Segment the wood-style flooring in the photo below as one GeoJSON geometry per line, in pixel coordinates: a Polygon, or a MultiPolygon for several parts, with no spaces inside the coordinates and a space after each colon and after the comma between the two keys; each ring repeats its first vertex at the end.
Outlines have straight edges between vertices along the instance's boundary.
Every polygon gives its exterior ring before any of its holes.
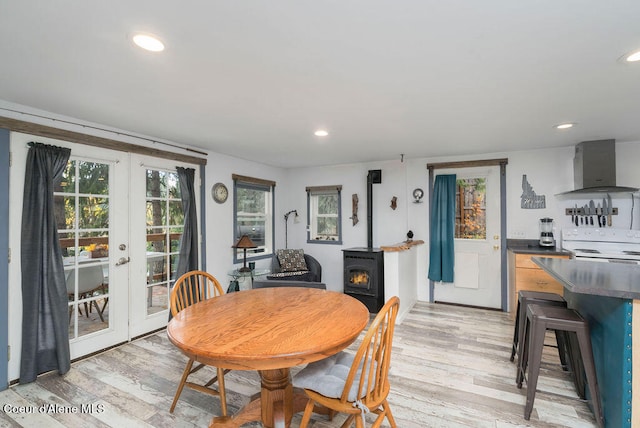
{"type": "MultiPolygon", "coordinates": [[[[392,387],[388,400],[400,428],[447,427],[594,427],[594,418],[586,403],[578,399],[569,376],[558,367],[558,358],[552,349],[546,350],[531,421],[525,421],[523,415],[526,393],[526,383],[520,391],[515,386],[515,364],[509,361],[513,324],[509,315],[499,312],[438,304],[418,303],[396,329],[390,380],[392,387]]],[[[74,363],[70,372],[63,377],[54,373],[41,376],[32,384],[14,386],[0,393],[0,427],[207,427],[212,417],[219,414],[219,401],[215,398],[186,388],[173,415],[168,411],[186,360],[184,356],[172,346],[163,331],[74,363]],[[16,409],[21,406],[27,409],[35,409],[35,413],[23,413],[16,409]],[[80,413],[66,413],[58,411],[75,407],[80,413]],[[45,413],[37,411],[46,404],[45,413]]],[[[259,378],[255,372],[232,371],[225,376],[229,410],[233,413],[259,391],[259,378]]],[[[344,418],[338,415],[331,423],[323,416],[313,416],[313,428],[339,427],[344,418]]],[[[292,427],[299,427],[300,413],[293,418],[292,427]]],[[[209,374],[201,370],[203,380],[209,374]]],[[[255,423],[245,425],[256,427],[262,425],[255,423]]]]}

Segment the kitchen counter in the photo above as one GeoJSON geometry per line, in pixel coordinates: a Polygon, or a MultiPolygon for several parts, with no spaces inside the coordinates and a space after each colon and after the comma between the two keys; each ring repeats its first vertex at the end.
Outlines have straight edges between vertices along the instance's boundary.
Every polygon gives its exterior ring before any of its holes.
{"type": "Polygon", "coordinates": [[[574,293],[586,294],[619,298],[624,299],[640,299],[640,266],[617,263],[603,263],[580,260],[573,260],[535,257],[531,259],[539,266],[553,277],[562,283],[566,289],[574,293]]]}
{"type": "Polygon", "coordinates": [[[601,394],[606,427],[627,428],[640,426],[640,393],[633,394],[633,390],[640,391],[640,310],[640,266],[615,263],[606,263],[589,261],[546,258],[542,257],[532,257],[532,261],[564,285],[564,296],[569,307],[578,311],[587,321],[589,325],[598,382],[601,394]]]}
{"type": "Polygon", "coordinates": [[[558,247],[544,247],[539,245],[538,240],[512,239],[507,239],[507,249],[515,253],[543,255],[566,255],[570,256],[572,254],[570,251],[564,250],[558,247]]]}

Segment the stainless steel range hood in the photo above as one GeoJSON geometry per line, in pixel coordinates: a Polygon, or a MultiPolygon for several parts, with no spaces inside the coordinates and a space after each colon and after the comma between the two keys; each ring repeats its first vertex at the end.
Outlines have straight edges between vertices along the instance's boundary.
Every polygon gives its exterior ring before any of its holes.
{"type": "Polygon", "coordinates": [[[616,172],[615,139],[602,140],[587,141],[577,144],[575,148],[574,165],[574,184],[575,190],[560,193],[559,195],[576,195],[592,193],[607,193],[634,192],[639,190],[635,188],[616,185],[616,172]]]}

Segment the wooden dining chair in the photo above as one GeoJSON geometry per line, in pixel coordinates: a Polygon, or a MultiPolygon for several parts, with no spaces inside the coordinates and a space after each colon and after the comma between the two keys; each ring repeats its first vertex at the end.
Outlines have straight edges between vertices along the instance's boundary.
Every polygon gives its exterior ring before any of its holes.
{"type": "Polygon", "coordinates": [[[293,382],[294,387],[304,388],[309,400],[305,408],[300,427],[306,428],[314,409],[329,409],[331,416],[334,412],[345,413],[349,415],[341,428],[348,428],[355,422],[357,428],[365,428],[365,413],[373,412],[378,415],[372,427],[379,427],[386,416],[391,427],[397,427],[387,400],[390,387],[388,378],[395,322],[399,306],[399,299],[393,296],[384,306],[371,323],[355,355],[345,351],[339,353],[326,359],[309,364],[294,377],[293,382]]]}
{"type": "MultiPolygon", "coordinates": [[[[182,275],[175,283],[172,289],[170,297],[170,304],[171,312],[174,317],[183,309],[191,305],[201,301],[219,296],[223,294],[223,289],[217,279],[207,272],[201,271],[191,271],[182,275]]],[[[202,369],[206,365],[200,363],[193,367],[195,361],[194,358],[190,358],[184,370],[170,409],[170,413],[173,413],[178,400],[185,386],[198,391],[215,396],[220,397],[222,416],[226,416],[227,412],[225,388],[224,383],[224,374],[229,371],[221,368],[216,368],[216,375],[203,385],[201,384],[188,381],[190,375],[202,369]],[[219,385],[217,390],[211,387],[216,381],[219,385]]]]}

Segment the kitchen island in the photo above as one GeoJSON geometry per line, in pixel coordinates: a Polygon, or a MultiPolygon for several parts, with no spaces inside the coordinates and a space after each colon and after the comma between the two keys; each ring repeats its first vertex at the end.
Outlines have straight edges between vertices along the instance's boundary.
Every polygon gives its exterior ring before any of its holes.
{"type": "Polygon", "coordinates": [[[597,376],[601,394],[606,427],[640,427],[640,393],[632,394],[633,389],[640,392],[640,319],[640,267],[633,265],[539,257],[535,257],[531,260],[564,285],[564,295],[569,307],[577,310],[589,323],[597,376]]]}

